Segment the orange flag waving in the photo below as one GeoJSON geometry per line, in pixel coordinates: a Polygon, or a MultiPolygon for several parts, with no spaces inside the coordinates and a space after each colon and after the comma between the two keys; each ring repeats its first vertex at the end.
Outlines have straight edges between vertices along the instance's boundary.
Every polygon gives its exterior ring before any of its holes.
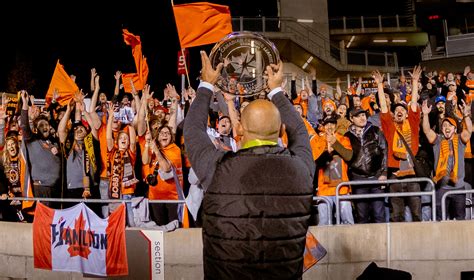
{"type": "Polygon", "coordinates": [[[56,98],[56,100],[61,106],[68,105],[69,100],[73,98],[75,93],[79,91],[78,87],[68,74],[66,72],[63,67],[58,60],[51,80],[49,88],[45,97],[46,104],[50,104],[53,98],[53,93],[55,89],[58,91],[59,97],[56,98]]]}
{"type": "Polygon", "coordinates": [[[146,59],[142,54],[141,42],[140,37],[130,33],[127,29],[123,29],[123,37],[126,44],[132,46],[132,55],[133,55],[137,71],[137,73],[128,73],[122,75],[122,82],[124,86],[124,91],[130,93],[132,92],[132,89],[130,80],[133,81],[134,87],[138,90],[142,90],[146,83],[149,71],[146,59]]]}
{"type": "Polygon", "coordinates": [[[229,6],[215,4],[206,2],[197,2],[193,3],[174,5],[173,7],[181,48],[185,48],[214,43],[218,41],[228,34],[232,32],[232,26],[229,6]]]}

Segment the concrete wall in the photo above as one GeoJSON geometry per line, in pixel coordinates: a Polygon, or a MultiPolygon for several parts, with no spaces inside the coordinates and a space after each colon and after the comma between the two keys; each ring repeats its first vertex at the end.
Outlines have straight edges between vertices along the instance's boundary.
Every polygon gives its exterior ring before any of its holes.
{"type": "Polygon", "coordinates": [[[320,33],[324,37],[329,40],[329,30],[328,9],[327,0],[280,0],[280,17],[288,17],[298,19],[312,19],[314,22],[308,25],[312,27],[316,32],[320,33]]]}
{"type": "MultiPolygon", "coordinates": [[[[458,221],[460,222],[371,224],[366,225],[312,227],[311,230],[328,252],[323,260],[304,274],[304,279],[355,279],[373,261],[380,266],[404,270],[410,272],[414,279],[460,279],[460,271],[474,271],[474,244],[473,239],[474,225],[473,221],[458,221]]],[[[77,273],[53,272],[33,268],[32,224],[8,223],[1,222],[0,227],[0,279],[16,278],[21,279],[88,279],[77,273]]],[[[202,242],[200,229],[179,230],[165,234],[165,279],[202,279],[203,274],[202,263],[202,242]]],[[[149,267],[148,254],[143,237],[134,229],[127,229],[127,245],[130,275],[120,279],[146,279],[149,267]]]]}

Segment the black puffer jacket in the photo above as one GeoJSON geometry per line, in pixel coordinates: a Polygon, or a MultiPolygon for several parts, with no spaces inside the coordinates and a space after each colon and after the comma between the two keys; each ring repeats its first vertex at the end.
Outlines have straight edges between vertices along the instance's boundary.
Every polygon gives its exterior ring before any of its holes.
{"type": "Polygon", "coordinates": [[[354,126],[351,126],[345,136],[349,138],[352,146],[353,156],[349,164],[349,176],[355,175],[357,178],[362,177],[374,177],[376,178],[387,173],[387,147],[386,140],[382,132],[379,128],[368,123],[364,129],[361,138],[357,137],[354,131],[354,126]]]}
{"type": "Polygon", "coordinates": [[[207,279],[300,279],[303,271],[303,255],[312,199],[312,174],[301,158],[291,155],[289,151],[280,147],[261,146],[239,151],[235,154],[227,154],[217,167],[214,178],[204,197],[203,210],[204,271],[207,279]]]}

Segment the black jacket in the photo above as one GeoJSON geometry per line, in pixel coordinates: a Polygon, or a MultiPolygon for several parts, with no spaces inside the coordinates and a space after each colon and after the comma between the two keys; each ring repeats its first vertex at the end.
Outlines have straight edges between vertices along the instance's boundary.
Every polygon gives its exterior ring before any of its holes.
{"type": "Polygon", "coordinates": [[[387,175],[387,145],[386,140],[381,130],[377,127],[369,123],[368,122],[362,133],[362,138],[357,137],[354,131],[354,126],[351,126],[345,136],[349,138],[352,146],[353,156],[349,163],[349,177],[377,178],[382,175],[387,175]]]}
{"type": "Polygon", "coordinates": [[[275,94],[272,100],[280,112],[282,121],[286,126],[288,138],[288,150],[275,146],[262,146],[227,154],[215,149],[206,132],[207,114],[212,93],[209,89],[200,86],[196,97],[186,117],[184,131],[185,143],[190,161],[197,176],[206,191],[203,203],[203,252],[204,274],[206,279],[300,279],[303,271],[303,255],[312,199],[312,182],[315,169],[305,125],[282,92],[275,94]]]}
{"type": "Polygon", "coordinates": [[[312,184],[311,175],[303,161],[284,148],[264,146],[242,150],[234,154],[230,153],[226,155],[217,167],[213,182],[206,192],[203,203],[203,214],[204,270],[208,279],[296,279],[301,276],[303,269],[303,255],[312,199],[312,184]]]}

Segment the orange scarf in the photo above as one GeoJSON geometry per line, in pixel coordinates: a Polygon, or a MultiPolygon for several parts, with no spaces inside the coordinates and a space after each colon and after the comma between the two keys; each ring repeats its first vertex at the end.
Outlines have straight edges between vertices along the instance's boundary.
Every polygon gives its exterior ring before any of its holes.
{"type": "Polygon", "coordinates": [[[408,153],[404,144],[400,136],[400,134],[404,136],[403,137],[407,143],[410,148],[411,148],[411,128],[409,123],[407,119],[402,123],[401,132],[397,125],[395,125],[397,132],[394,134],[392,146],[393,150],[393,153],[396,158],[402,160],[407,160],[408,156],[408,153]]]}
{"type": "Polygon", "coordinates": [[[469,140],[467,144],[466,143],[465,155],[465,159],[467,158],[469,159],[470,157],[470,159],[474,158],[474,156],[472,152],[471,142],[469,140]]]}
{"type": "Polygon", "coordinates": [[[452,141],[453,145],[454,163],[453,169],[449,175],[450,179],[453,183],[456,183],[458,178],[458,165],[459,161],[458,154],[458,135],[455,134],[452,140],[448,140],[443,138],[440,145],[440,152],[438,162],[435,170],[436,174],[433,179],[436,183],[444,177],[448,175],[448,171],[447,170],[448,166],[448,162],[450,154],[450,142],[452,141]]]}
{"type": "Polygon", "coordinates": [[[131,190],[127,190],[127,194],[133,194],[133,188],[138,181],[135,177],[134,170],[133,172],[134,167],[128,150],[124,151],[119,151],[117,148],[111,151],[112,155],[109,164],[109,173],[110,177],[109,188],[109,194],[110,198],[115,199],[120,199],[122,192],[122,188],[127,189],[132,188],[131,190]]]}
{"type": "Polygon", "coordinates": [[[407,148],[411,149],[412,144],[411,143],[411,128],[408,120],[405,120],[402,125],[401,132],[396,124],[395,126],[396,132],[394,135],[392,146],[393,150],[393,154],[395,158],[399,159],[399,170],[393,174],[398,177],[403,177],[411,175],[416,175],[414,167],[413,159],[409,155],[407,148]],[[402,135],[407,145],[404,144],[401,135],[402,135]]]}

